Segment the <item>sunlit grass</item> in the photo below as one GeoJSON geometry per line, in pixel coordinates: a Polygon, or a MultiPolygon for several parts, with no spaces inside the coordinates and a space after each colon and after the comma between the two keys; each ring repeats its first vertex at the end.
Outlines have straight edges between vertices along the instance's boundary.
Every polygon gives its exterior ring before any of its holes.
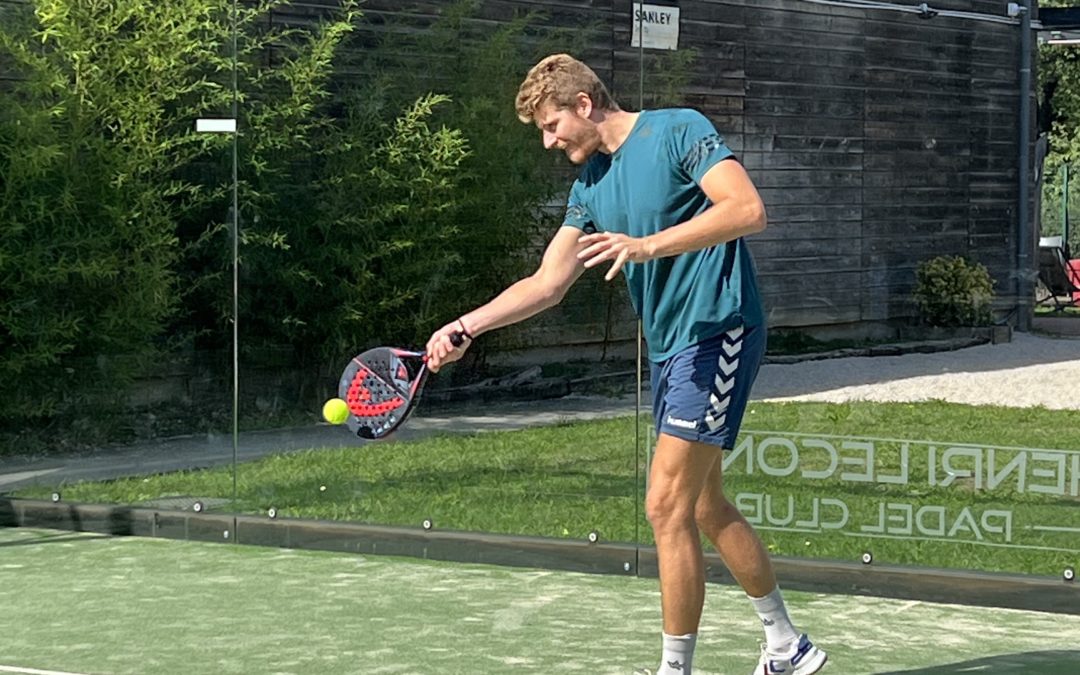
{"type": "MultiPolygon", "coordinates": [[[[65,501],[140,504],[172,496],[230,500],[225,509],[260,514],[275,507],[280,517],[344,520],[415,527],[428,518],[445,529],[582,538],[595,529],[606,540],[651,543],[651,533],[641,511],[650,420],[625,417],[504,432],[440,436],[415,442],[381,443],[350,449],[317,449],[269,457],[237,466],[237,499],[234,504],[231,467],[62,486],[65,501]]],[[[1053,574],[1078,561],[1076,534],[1030,530],[1031,524],[1080,528],[1080,501],[1073,493],[1072,454],[1042,454],[1025,473],[1027,482],[1045,487],[1043,492],[1017,491],[1018,472],[1007,473],[996,489],[976,488],[974,478],[962,476],[947,487],[928,484],[927,443],[910,447],[907,482],[839,480],[840,472],[866,473],[865,452],[842,450],[840,464],[827,479],[807,480],[801,470],[820,471],[829,463],[822,451],[803,452],[797,473],[767,476],[754,461],[747,472],[746,453],[734,457],[725,478],[728,495],[762,526],[761,534],[774,553],[855,560],[867,549],[881,562],[1053,574]],[[909,528],[916,511],[927,504],[936,510],[924,516],[923,530],[942,527],[953,534],[921,541],[919,527],[909,528]],[[847,526],[835,531],[821,525],[837,515],[836,503],[821,503],[822,498],[843,502],[848,514],[847,526]],[[1005,512],[1011,520],[1012,542],[990,529],[1002,526],[1005,512]],[[1062,479],[1065,494],[1046,494],[1045,488],[1062,479]],[[784,531],[770,528],[781,521],[784,531]]],[[[883,438],[933,443],[940,453],[952,444],[1070,450],[1080,449],[1080,413],[1036,408],[1021,409],[941,403],[753,403],[748,410],[741,438],[758,442],[769,433],[875,439],[874,473],[892,477],[902,472],[900,444],[883,438]]],[[[790,457],[780,450],[764,454],[770,465],[782,466],[790,457]]],[[[25,489],[19,496],[45,498],[56,486],[25,489]]],[[[1000,449],[998,467],[1017,452],[1000,449]]],[[[959,459],[952,466],[975,466],[959,459]]]]}

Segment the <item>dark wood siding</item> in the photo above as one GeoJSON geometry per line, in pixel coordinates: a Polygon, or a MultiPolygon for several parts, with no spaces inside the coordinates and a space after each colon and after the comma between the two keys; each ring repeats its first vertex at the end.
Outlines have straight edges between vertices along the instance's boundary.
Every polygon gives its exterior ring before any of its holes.
{"type": "MultiPolygon", "coordinates": [[[[760,0],[752,2],[655,2],[680,6],[680,48],[698,50],[690,83],[682,92],[683,103],[707,113],[748,168],[769,208],[770,228],[751,239],[771,324],[775,327],[852,325],[853,330],[904,322],[914,315],[910,297],[918,262],[940,254],[963,254],[988,265],[1003,307],[1008,304],[1015,276],[1014,235],[1017,193],[1018,26],[952,17],[925,20],[911,14],[837,7],[793,0],[760,0]]],[[[644,80],[644,100],[664,83],[653,67],[660,53],[630,48],[630,3],[548,2],[569,12],[609,11],[612,42],[586,57],[609,82],[623,106],[635,107],[644,80]]],[[[587,315],[595,297],[593,289],[568,298],[569,306],[519,332],[522,343],[537,344],[546,327],[587,315]]],[[[997,2],[955,1],[929,4],[936,8],[1004,17],[1004,6],[997,2]]],[[[630,326],[617,326],[609,335],[632,336],[630,326]]],[[[617,310],[612,315],[626,321],[628,313],[617,310]]]]}

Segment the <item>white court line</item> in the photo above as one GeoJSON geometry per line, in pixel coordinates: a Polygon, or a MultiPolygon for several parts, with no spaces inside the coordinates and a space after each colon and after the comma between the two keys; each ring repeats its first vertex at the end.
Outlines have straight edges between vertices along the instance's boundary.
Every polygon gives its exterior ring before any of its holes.
{"type": "Polygon", "coordinates": [[[79,675],[81,674],[61,671],[44,670],[11,666],[0,665],[0,672],[11,673],[17,673],[29,675],[79,675]]]}
{"type": "Polygon", "coordinates": [[[1029,526],[1026,528],[1039,531],[1062,532],[1071,533],[1080,533],[1080,528],[1053,526],[1029,526]]]}

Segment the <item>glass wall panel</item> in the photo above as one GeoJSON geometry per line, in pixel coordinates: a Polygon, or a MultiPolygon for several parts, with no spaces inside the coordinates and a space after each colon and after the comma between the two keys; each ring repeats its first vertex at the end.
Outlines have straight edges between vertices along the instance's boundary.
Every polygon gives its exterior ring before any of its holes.
{"type": "Polygon", "coordinates": [[[948,12],[923,18],[885,8],[824,7],[805,3],[658,3],[646,7],[643,22],[654,21],[652,48],[641,49],[644,106],[691,106],[707,116],[750,175],[767,208],[768,228],[749,237],[769,332],[769,347],[735,446],[723,459],[727,495],[777,557],[1071,578],[1078,556],[1076,407],[1066,380],[1079,352],[1067,311],[1055,308],[1072,298],[1049,299],[1035,312],[1032,334],[1013,330],[1033,299],[1017,295],[1018,280],[1032,275],[1016,252],[1018,126],[1015,114],[1018,25],[985,14],[948,12]]]}
{"type": "Polygon", "coordinates": [[[192,478],[212,464],[228,475],[231,452],[230,206],[232,191],[233,20],[231,3],[210,0],[175,4],[0,2],[0,361],[0,493],[56,501],[55,520],[80,528],[105,527],[114,532],[148,531],[125,509],[81,520],[65,507],[78,503],[99,503],[175,511],[223,508],[229,496],[192,478]]]}
{"type": "MultiPolygon", "coordinates": [[[[538,536],[536,564],[570,541],[592,547],[635,541],[640,498],[636,483],[636,331],[621,278],[608,284],[599,269],[585,273],[558,306],[508,327],[485,331],[484,313],[473,312],[513,283],[536,273],[545,247],[562,225],[569,188],[578,171],[561,151],[546,152],[538,126],[518,121],[514,99],[529,68],[548,53],[571,52],[588,61],[607,82],[614,76],[608,8],[509,6],[505,3],[428,3],[422,11],[391,2],[366,2],[358,8],[283,3],[262,26],[267,33],[264,56],[251,73],[241,118],[240,445],[237,511],[279,521],[328,520],[351,525],[406,527],[405,533],[367,527],[363,537],[397,539],[380,548],[405,552],[418,535],[451,538],[470,551],[466,533],[538,536]],[[398,354],[405,368],[371,376],[365,368],[391,362],[353,358],[377,346],[417,352],[443,327],[479,333],[459,361],[426,376],[411,418],[387,439],[369,440],[356,435],[357,416],[379,406],[395,419],[406,406],[401,395],[422,361],[398,354]],[[346,401],[350,423],[335,426],[323,418],[323,404],[334,397],[346,401]]],[[[605,565],[634,570],[633,548],[613,549],[605,565]]],[[[535,276],[525,287],[532,303],[547,285],[535,276]]]]}
{"type": "Polygon", "coordinates": [[[67,13],[40,12],[36,2],[0,2],[0,279],[0,491],[8,496],[207,513],[372,526],[364,536],[397,540],[476,533],[539,536],[538,565],[550,551],[601,552],[625,571],[639,571],[635,545],[653,546],[643,508],[654,438],[647,358],[623,278],[604,281],[605,266],[585,272],[556,308],[476,337],[460,361],[426,377],[412,418],[387,440],[367,440],[323,418],[324,402],[342,397],[350,409],[399,405],[394,384],[358,379],[354,357],[378,345],[421,352],[439,329],[477,331],[491,320],[476,308],[535,271],[563,219],[576,168],[559,148],[545,152],[542,131],[517,119],[514,98],[529,67],[546,55],[567,51],[591,65],[626,111],[688,106],[704,113],[751,178],[768,209],[769,227],[748,237],[769,332],[769,347],[734,447],[723,459],[728,497],[779,557],[1058,576],[1076,565],[1080,471],[1070,377],[1076,335],[1058,297],[1035,311],[1032,335],[1011,330],[1033,301],[1016,294],[1030,274],[1016,251],[1016,24],[942,10],[930,21],[905,12],[809,3],[760,7],[745,3],[431,3],[404,9],[396,2],[239,4],[208,1],[128,11],[76,2],[67,13]]]}

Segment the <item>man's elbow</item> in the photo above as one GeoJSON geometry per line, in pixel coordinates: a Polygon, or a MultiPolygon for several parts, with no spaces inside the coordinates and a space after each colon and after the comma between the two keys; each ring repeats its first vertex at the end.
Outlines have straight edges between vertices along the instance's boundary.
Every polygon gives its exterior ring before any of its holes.
{"type": "Polygon", "coordinates": [[[549,289],[545,297],[545,303],[547,308],[553,307],[561,303],[568,293],[569,286],[558,285],[550,288],[549,289]]]}
{"type": "Polygon", "coordinates": [[[747,224],[750,231],[749,234],[759,233],[767,228],[767,214],[763,203],[759,200],[755,200],[748,207],[747,224]]]}
{"type": "Polygon", "coordinates": [[[534,292],[538,298],[540,305],[544,310],[555,306],[562,302],[568,290],[568,286],[558,283],[547,277],[541,269],[533,277],[535,285],[534,292]]]}

